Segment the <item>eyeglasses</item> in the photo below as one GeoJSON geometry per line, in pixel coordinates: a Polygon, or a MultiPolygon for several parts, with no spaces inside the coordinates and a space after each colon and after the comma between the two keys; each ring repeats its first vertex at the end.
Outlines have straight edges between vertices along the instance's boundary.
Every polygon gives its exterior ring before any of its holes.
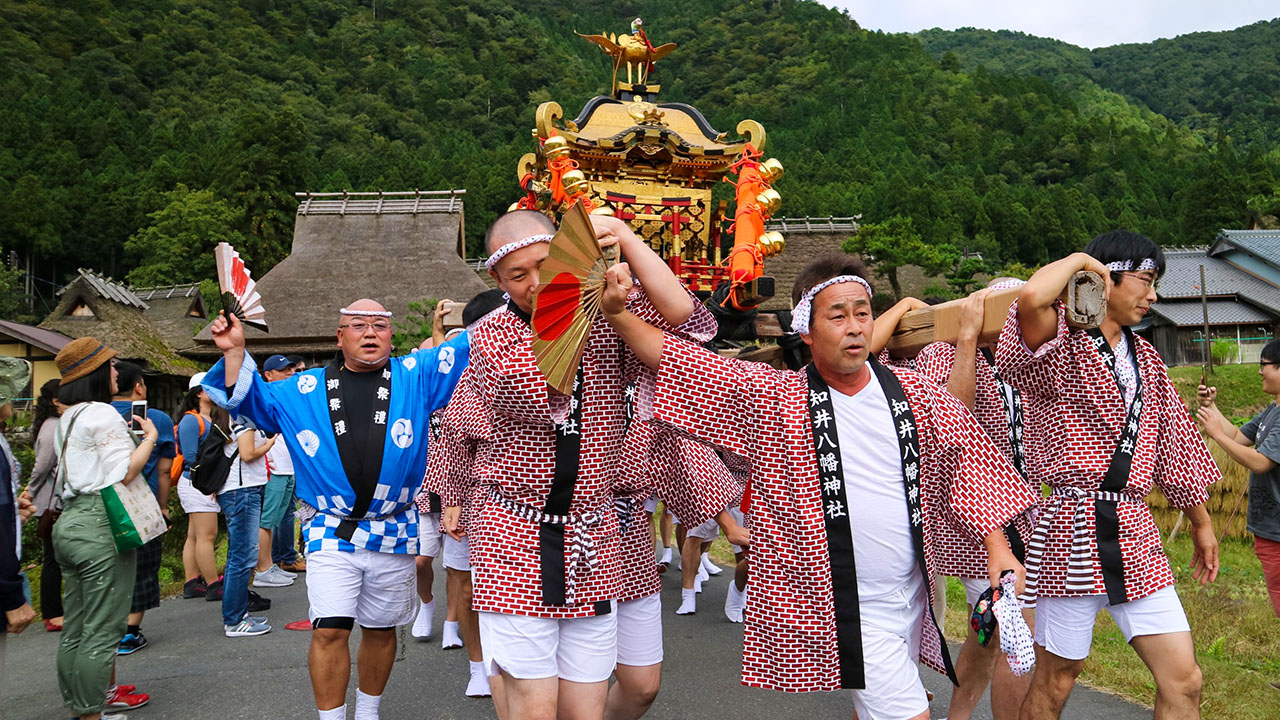
{"type": "Polygon", "coordinates": [[[1159,277],[1155,275],[1148,275],[1133,271],[1122,271],[1120,274],[1138,279],[1145,284],[1147,288],[1152,289],[1158,288],[1159,277]]]}
{"type": "Polygon", "coordinates": [[[1280,362],[1266,361],[1259,361],[1259,365],[1263,367],[1268,366],[1280,366],[1280,362]]]}
{"type": "Polygon", "coordinates": [[[390,324],[384,321],[380,321],[372,323],[360,322],[358,321],[345,324],[339,326],[340,329],[346,329],[357,335],[361,335],[371,328],[377,333],[381,334],[389,332],[391,328],[390,324]]]}

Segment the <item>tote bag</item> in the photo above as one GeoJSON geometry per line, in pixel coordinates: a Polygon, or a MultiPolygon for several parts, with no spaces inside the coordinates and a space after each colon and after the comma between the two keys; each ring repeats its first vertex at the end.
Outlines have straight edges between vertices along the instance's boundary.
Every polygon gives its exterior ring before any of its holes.
{"type": "MultiPolygon", "coordinates": [[[[140,476],[128,485],[118,482],[102,490],[101,495],[116,549],[121,552],[137,548],[163,534],[167,529],[167,524],[162,514],[157,500],[144,478],[140,476]]],[[[61,488],[66,472],[66,463],[61,460],[65,454],[67,440],[78,417],[78,413],[69,420],[66,434],[62,441],[59,456],[60,472],[57,494],[61,496],[61,488]]]]}

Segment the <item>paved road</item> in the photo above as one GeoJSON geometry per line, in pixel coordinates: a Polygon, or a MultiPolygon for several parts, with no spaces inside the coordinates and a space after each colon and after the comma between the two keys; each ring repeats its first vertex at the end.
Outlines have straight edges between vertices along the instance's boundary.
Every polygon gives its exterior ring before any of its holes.
{"type": "MultiPolygon", "coordinates": [[[[223,637],[217,604],[196,600],[170,599],[148,614],[143,627],[151,646],[118,661],[118,678],[153,695],[150,705],[132,713],[133,720],[154,720],[175,718],[262,719],[315,717],[305,661],[309,633],[284,630],[285,622],[306,618],[305,589],[301,580],[292,587],[263,591],[275,604],[267,614],[276,627],[268,636],[230,639],[223,637]]],[[[696,616],[674,616],[679,600],[678,573],[664,575],[664,631],[666,646],[663,688],[647,719],[731,718],[735,720],[779,720],[783,718],[849,718],[851,703],[844,693],[792,695],[741,687],[738,681],[742,627],[726,622],[721,611],[729,571],[708,583],[696,616]]],[[[435,636],[427,641],[411,641],[396,666],[382,704],[384,719],[476,720],[495,717],[490,701],[467,698],[463,695],[469,672],[464,650],[441,651],[438,630],[443,621],[443,602],[438,603],[435,636]]],[[[4,720],[49,720],[64,718],[54,672],[54,658],[58,636],[35,626],[27,633],[0,643],[6,656],[0,681],[0,717],[4,720]]],[[[1063,718],[1122,720],[1151,717],[1149,710],[1105,694],[1082,688],[1075,692],[1063,718]]],[[[925,669],[926,684],[935,695],[935,718],[944,714],[950,687],[943,677],[925,669]]],[[[443,572],[437,577],[437,596],[443,598],[443,572]]],[[[985,702],[976,718],[991,718],[985,702]]],[[[354,681],[347,706],[354,708],[354,681]]]]}

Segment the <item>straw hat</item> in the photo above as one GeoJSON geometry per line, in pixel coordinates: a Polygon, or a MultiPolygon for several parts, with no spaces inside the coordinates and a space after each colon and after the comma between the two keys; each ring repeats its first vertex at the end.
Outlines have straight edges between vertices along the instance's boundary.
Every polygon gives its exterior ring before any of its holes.
{"type": "Polygon", "coordinates": [[[116,352],[105,345],[95,338],[86,336],[69,342],[55,357],[55,363],[61,375],[60,386],[86,376],[116,356],[116,352]]]}

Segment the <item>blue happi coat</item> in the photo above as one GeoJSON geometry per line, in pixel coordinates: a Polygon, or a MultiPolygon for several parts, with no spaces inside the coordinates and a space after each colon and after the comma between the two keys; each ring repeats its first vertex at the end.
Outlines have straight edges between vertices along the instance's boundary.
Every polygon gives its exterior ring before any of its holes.
{"type": "Polygon", "coordinates": [[[397,554],[416,554],[418,549],[418,521],[413,499],[422,483],[427,457],[429,419],[432,413],[446,405],[469,359],[469,338],[465,332],[438,347],[392,358],[386,367],[391,373],[391,393],[381,469],[372,502],[362,518],[347,518],[356,503],[356,494],[344,471],[330,418],[323,367],[311,369],[285,380],[269,383],[262,379],[251,356],[247,352],[234,388],[222,387],[226,368],[220,359],[207,374],[202,385],[213,402],[244,417],[266,433],[280,433],[294,462],[297,498],[318,511],[303,525],[308,553],[320,550],[353,551],[357,548],[397,554]],[[354,532],[338,533],[339,527],[347,519],[357,522],[354,532]]]}

